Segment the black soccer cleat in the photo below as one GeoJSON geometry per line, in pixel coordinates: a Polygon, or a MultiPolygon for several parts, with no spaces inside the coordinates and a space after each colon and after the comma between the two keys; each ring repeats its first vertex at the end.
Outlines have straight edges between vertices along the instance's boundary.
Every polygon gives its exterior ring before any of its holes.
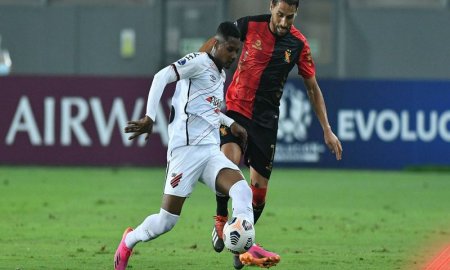
{"type": "Polygon", "coordinates": [[[233,265],[235,269],[242,269],[244,266],[245,265],[241,262],[239,254],[234,254],[233,257],[233,265]]]}
{"type": "Polygon", "coordinates": [[[215,220],[215,223],[213,227],[212,234],[212,244],[215,251],[219,253],[224,249],[225,245],[224,246],[223,235],[223,229],[228,219],[226,216],[214,216],[215,220]]]}

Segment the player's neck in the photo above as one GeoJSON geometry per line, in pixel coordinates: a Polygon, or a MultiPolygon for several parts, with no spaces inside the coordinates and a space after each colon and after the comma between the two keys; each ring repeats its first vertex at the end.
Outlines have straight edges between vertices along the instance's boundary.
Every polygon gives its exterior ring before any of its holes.
{"type": "Polygon", "coordinates": [[[218,68],[219,72],[222,72],[223,67],[217,59],[216,61],[216,58],[209,53],[208,54],[208,55],[212,61],[213,61],[217,68],[218,68]]]}

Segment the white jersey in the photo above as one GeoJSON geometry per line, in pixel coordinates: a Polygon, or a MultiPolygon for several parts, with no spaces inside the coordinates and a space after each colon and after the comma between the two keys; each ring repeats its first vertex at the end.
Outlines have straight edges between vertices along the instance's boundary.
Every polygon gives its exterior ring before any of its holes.
{"type": "Polygon", "coordinates": [[[226,76],[224,71],[219,71],[216,65],[207,53],[192,53],[172,64],[179,78],[177,83],[175,92],[172,98],[171,119],[168,130],[169,138],[169,152],[177,147],[187,145],[220,144],[220,136],[219,132],[220,122],[220,111],[224,96],[224,85],[226,76]]]}
{"type": "Polygon", "coordinates": [[[219,128],[220,124],[231,125],[233,120],[220,112],[221,105],[224,95],[225,72],[219,69],[207,53],[192,53],[187,55],[183,58],[158,72],[155,76],[151,86],[147,103],[147,110],[146,115],[154,120],[156,116],[156,109],[165,86],[170,82],[177,81],[175,93],[172,98],[172,103],[168,131],[169,137],[168,154],[174,149],[181,146],[191,145],[220,144],[219,128]]]}

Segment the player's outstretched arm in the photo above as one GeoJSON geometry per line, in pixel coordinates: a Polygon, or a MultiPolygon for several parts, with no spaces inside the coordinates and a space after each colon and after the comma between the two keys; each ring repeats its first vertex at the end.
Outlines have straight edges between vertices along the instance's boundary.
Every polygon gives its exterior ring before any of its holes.
{"type": "Polygon", "coordinates": [[[166,67],[155,74],[151,87],[149,91],[146,109],[146,116],[140,119],[128,122],[125,128],[125,133],[133,133],[129,138],[130,141],[144,133],[147,133],[145,140],[148,140],[153,128],[154,120],[156,117],[157,108],[163,92],[167,84],[173,82],[177,80],[177,75],[173,68],[176,68],[172,65],[166,67]]]}
{"type": "Polygon", "coordinates": [[[320,88],[314,75],[310,78],[304,79],[304,81],[309,99],[312,105],[324,132],[324,139],[326,144],[332,153],[335,154],[337,160],[342,160],[342,151],[343,151],[341,143],[335,134],[334,134],[328,121],[325,102],[320,88]]]}
{"type": "Polygon", "coordinates": [[[150,135],[152,132],[154,122],[150,117],[146,116],[136,121],[130,121],[128,122],[126,127],[125,128],[125,133],[133,133],[129,138],[129,140],[132,140],[141,135],[145,133],[147,134],[145,140],[148,140],[150,135]]]}

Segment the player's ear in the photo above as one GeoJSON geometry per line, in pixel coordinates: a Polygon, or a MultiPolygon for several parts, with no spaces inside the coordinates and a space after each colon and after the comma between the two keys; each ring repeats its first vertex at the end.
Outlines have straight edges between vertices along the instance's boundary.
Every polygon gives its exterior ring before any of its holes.
{"type": "Polygon", "coordinates": [[[205,52],[210,53],[212,49],[212,48],[215,44],[218,41],[214,38],[216,37],[212,37],[201,46],[203,47],[200,47],[199,52],[205,52]]]}
{"type": "Polygon", "coordinates": [[[220,41],[217,39],[216,38],[213,44],[214,49],[218,49],[219,45],[220,45],[220,41]]]}

